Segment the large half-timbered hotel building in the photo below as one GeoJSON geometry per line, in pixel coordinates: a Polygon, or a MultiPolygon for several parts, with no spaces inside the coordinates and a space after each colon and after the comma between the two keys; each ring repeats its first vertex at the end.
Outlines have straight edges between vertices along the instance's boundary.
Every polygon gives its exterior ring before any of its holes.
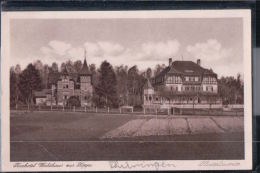
{"type": "Polygon", "coordinates": [[[214,70],[202,68],[200,59],[197,60],[197,64],[191,61],[174,61],[173,63],[171,57],[169,60],[169,65],[157,75],[150,79],[148,79],[144,87],[144,107],[154,107],[164,105],[172,105],[205,104],[221,104],[222,102],[218,94],[218,89],[217,74],[212,71],[214,70]]]}

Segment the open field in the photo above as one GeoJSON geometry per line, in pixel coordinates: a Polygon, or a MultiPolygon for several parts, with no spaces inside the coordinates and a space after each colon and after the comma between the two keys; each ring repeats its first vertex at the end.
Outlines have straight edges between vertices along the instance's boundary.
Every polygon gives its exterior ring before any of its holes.
{"type": "Polygon", "coordinates": [[[20,113],[11,113],[10,123],[11,129],[11,161],[43,161],[64,160],[68,161],[77,160],[140,160],[147,159],[151,160],[156,159],[172,160],[193,159],[244,159],[244,154],[243,117],[211,116],[206,117],[194,116],[150,116],[110,114],[105,114],[57,112],[36,112],[20,113]]]}

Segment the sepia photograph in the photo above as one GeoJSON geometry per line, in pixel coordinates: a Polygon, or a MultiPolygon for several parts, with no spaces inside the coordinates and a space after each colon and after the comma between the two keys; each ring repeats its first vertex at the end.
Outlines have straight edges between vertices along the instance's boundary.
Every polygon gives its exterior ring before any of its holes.
{"type": "Polygon", "coordinates": [[[77,12],[19,12],[11,14],[7,12],[2,15],[2,20],[6,25],[2,31],[2,88],[2,141],[5,141],[2,147],[3,168],[7,170],[88,170],[136,170],[249,169],[252,165],[252,147],[250,143],[252,134],[252,119],[251,58],[251,10],[189,10],[181,11],[77,12]],[[105,167],[98,167],[99,163],[105,167]]]}

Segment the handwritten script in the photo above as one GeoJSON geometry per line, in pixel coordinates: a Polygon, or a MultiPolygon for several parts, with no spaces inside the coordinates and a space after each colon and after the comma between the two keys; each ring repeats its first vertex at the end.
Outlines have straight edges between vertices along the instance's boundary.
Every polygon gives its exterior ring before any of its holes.
{"type": "Polygon", "coordinates": [[[136,163],[134,163],[126,161],[110,161],[109,164],[110,164],[110,168],[115,169],[124,169],[128,170],[141,168],[139,169],[149,169],[158,170],[164,168],[172,168],[176,166],[172,163],[169,163],[164,161],[160,161],[148,162],[143,161],[136,163]]]}
{"type": "MultiPolygon", "coordinates": [[[[166,170],[164,169],[170,170],[179,167],[178,162],[176,163],[171,162],[167,161],[109,161],[107,165],[104,168],[108,165],[108,169],[117,170],[166,170]]],[[[36,168],[79,168],[83,170],[87,170],[88,169],[96,166],[89,163],[89,162],[80,161],[78,162],[14,162],[13,165],[14,168],[27,168],[31,169],[36,168]]],[[[204,160],[206,161],[202,161],[197,164],[198,167],[229,167],[237,167],[241,166],[239,161],[231,161],[225,160],[221,161],[209,160],[204,160]]]]}
{"type": "Polygon", "coordinates": [[[239,162],[227,161],[210,161],[206,160],[208,161],[203,161],[199,163],[199,166],[204,166],[202,167],[209,166],[215,166],[220,167],[231,166],[235,167],[240,166],[240,163],[239,162]]]}
{"type": "Polygon", "coordinates": [[[18,163],[14,163],[13,166],[15,168],[63,168],[61,167],[71,168],[75,167],[76,168],[85,168],[92,167],[92,165],[88,163],[84,162],[69,163],[65,163],[64,165],[64,163],[54,162],[32,162],[34,163],[28,162],[16,162],[18,163]]]}

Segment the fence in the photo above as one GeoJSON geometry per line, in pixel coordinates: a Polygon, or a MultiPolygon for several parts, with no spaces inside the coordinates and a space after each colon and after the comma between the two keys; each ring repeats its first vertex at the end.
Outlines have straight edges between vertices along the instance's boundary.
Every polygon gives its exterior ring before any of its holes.
{"type": "Polygon", "coordinates": [[[30,105],[29,107],[25,105],[20,105],[17,107],[11,107],[11,110],[24,111],[51,111],[56,112],[54,111],[75,112],[98,113],[124,114],[141,114],[164,115],[215,115],[242,116],[244,113],[243,105],[230,105],[226,106],[212,105],[193,105],[179,105],[175,105],[174,107],[162,108],[151,108],[135,109],[132,107],[107,108],[87,107],[77,107],[49,106],[42,106],[30,105]]]}

